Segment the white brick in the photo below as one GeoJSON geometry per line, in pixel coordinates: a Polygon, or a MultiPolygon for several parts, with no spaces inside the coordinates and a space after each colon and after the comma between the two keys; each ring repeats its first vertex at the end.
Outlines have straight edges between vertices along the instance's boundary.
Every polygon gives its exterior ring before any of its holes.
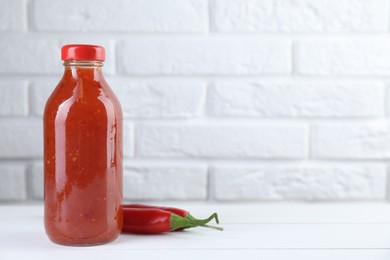
{"type": "Polygon", "coordinates": [[[385,122],[374,122],[370,123],[357,123],[321,124],[314,127],[312,137],[312,148],[313,156],[317,158],[335,158],[358,159],[386,159],[390,158],[390,125],[385,122]]]}
{"type": "Polygon", "coordinates": [[[44,195],[44,171],[42,163],[37,163],[33,165],[31,172],[29,172],[28,179],[29,188],[30,194],[33,199],[39,199],[39,200],[43,199],[44,195]]]}
{"type": "Polygon", "coordinates": [[[135,147],[134,138],[134,127],[130,122],[126,122],[126,120],[123,124],[123,155],[125,158],[128,157],[133,157],[134,155],[134,145],[135,147]]]}
{"type": "Polygon", "coordinates": [[[4,36],[0,37],[0,49],[2,50],[0,53],[0,74],[23,74],[23,73],[36,75],[53,74],[58,75],[58,82],[64,69],[62,64],[60,52],[63,45],[71,43],[86,43],[103,45],[106,49],[106,60],[104,68],[104,73],[111,74],[115,72],[115,62],[114,58],[113,45],[111,42],[92,38],[68,36],[66,40],[59,40],[58,37],[51,38],[24,37],[19,35],[15,35],[11,36],[4,36]]]}
{"type": "Polygon", "coordinates": [[[206,83],[202,82],[186,81],[174,81],[160,80],[135,82],[135,81],[117,79],[108,81],[110,85],[119,99],[124,113],[124,117],[141,118],[177,118],[198,116],[201,111],[205,96],[206,87],[206,83]]]}
{"type": "Polygon", "coordinates": [[[141,1],[135,0],[86,0],[80,1],[76,0],[60,1],[55,2],[48,0],[35,0],[33,7],[34,17],[34,22],[38,30],[43,31],[82,31],[105,32],[203,32],[207,31],[208,21],[207,0],[145,0],[141,1]]]}
{"type": "Polygon", "coordinates": [[[367,1],[363,0],[297,0],[293,1],[289,0],[275,0],[269,1],[247,0],[214,0],[214,23],[217,31],[232,32],[337,32],[370,32],[377,31],[386,32],[388,24],[388,4],[386,0],[367,1]]]}
{"type": "Polygon", "coordinates": [[[132,200],[132,199],[141,200],[147,199],[160,200],[167,200],[171,199],[178,200],[202,200],[207,198],[207,167],[186,165],[187,166],[164,165],[136,164],[126,166],[124,173],[124,198],[132,200]]]}
{"type": "Polygon", "coordinates": [[[215,189],[214,194],[217,200],[385,200],[386,194],[386,170],[385,166],[379,165],[338,165],[336,166],[261,166],[257,167],[253,166],[249,167],[241,166],[221,166],[213,169],[213,186],[215,189]]]}
{"type": "Polygon", "coordinates": [[[0,157],[5,158],[15,158],[38,157],[42,157],[43,151],[43,128],[41,120],[12,119],[2,119],[0,122],[0,157]]]}
{"type": "Polygon", "coordinates": [[[191,157],[222,158],[303,158],[306,154],[306,128],[302,126],[296,126],[292,125],[280,126],[267,125],[260,126],[223,124],[213,125],[205,125],[173,124],[171,125],[143,125],[137,129],[138,139],[137,150],[141,157],[161,157],[165,158],[176,157],[191,157]]]}
{"type": "Polygon", "coordinates": [[[297,72],[302,74],[315,75],[384,75],[390,75],[390,40],[382,40],[370,39],[368,40],[332,40],[312,41],[302,42],[296,46],[296,58],[297,72]]]}
{"type": "Polygon", "coordinates": [[[0,116],[22,116],[27,115],[28,111],[28,91],[26,82],[16,81],[0,81],[0,116]]]}
{"type": "Polygon", "coordinates": [[[0,39],[0,49],[2,50],[0,53],[0,73],[16,74],[23,73],[45,74],[52,73],[60,73],[63,71],[60,53],[60,41],[53,39],[39,39],[16,36],[2,36],[0,39]]]}
{"type": "Polygon", "coordinates": [[[25,11],[25,6],[26,2],[23,0],[0,0],[0,31],[22,31],[24,28],[25,19],[26,15],[24,9],[25,11]]]}
{"type": "Polygon", "coordinates": [[[31,88],[32,109],[32,113],[35,115],[39,116],[43,116],[46,103],[49,97],[54,90],[60,79],[56,80],[35,81],[32,85],[31,88]]]}
{"type": "Polygon", "coordinates": [[[120,62],[125,73],[130,74],[143,74],[202,75],[212,75],[216,74],[227,75],[275,74],[288,74],[290,70],[291,57],[290,56],[290,46],[289,42],[265,40],[257,37],[244,36],[240,37],[222,36],[193,36],[191,37],[162,37],[156,38],[150,37],[135,38],[125,42],[122,49],[120,62]]]}
{"type": "Polygon", "coordinates": [[[1,163],[0,167],[0,179],[1,177],[0,186],[0,201],[7,201],[24,200],[26,197],[26,191],[25,170],[25,166],[22,165],[1,163]]]}
{"type": "MultiPolygon", "coordinates": [[[[171,166],[163,165],[157,166],[134,164],[133,165],[125,164],[124,171],[124,199],[136,199],[140,200],[145,199],[161,200],[166,199],[178,199],[182,200],[189,199],[206,199],[207,193],[207,167],[203,166],[171,166]]],[[[31,195],[35,199],[43,199],[43,168],[42,164],[36,164],[33,168],[29,181],[31,195]]]]}
{"type": "Polygon", "coordinates": [[[244,116],[287,117],[354,117],[377,116],[383,115],[384,111],[384,92],[382,84],[370,83],[321,83],[317,82],[309,83],[286,83],[240,82],[228,81],[226,82],[217,82],[210,92],[210,113],[215,116],[244,116]]]}

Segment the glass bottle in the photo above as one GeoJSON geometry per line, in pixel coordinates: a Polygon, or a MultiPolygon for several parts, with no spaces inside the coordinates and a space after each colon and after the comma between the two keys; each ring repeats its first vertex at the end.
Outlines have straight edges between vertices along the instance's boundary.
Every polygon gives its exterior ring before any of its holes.
{"type": "Polygon", "coordinates": [[[122,131],[123,123],[121,107],[119,102],[103,77],[102,68],[105,57],[105,51],[103,47],[94,45],[66,45],[62,49],[65,70],[62,78],[47,101],[44,114],[44,214],[46,233],[53,242],[64,245],[77,246],[84,246],[102,244],[114,240],[121,232],[123,221],[121,204],[122,200],[122,131]]]}

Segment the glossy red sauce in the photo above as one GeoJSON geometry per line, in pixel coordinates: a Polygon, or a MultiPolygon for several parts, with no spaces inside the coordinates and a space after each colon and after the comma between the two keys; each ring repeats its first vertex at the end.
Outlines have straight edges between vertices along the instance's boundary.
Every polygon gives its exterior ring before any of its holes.
{"type": "Polygon", "coordinates": [[[122,204],[122,126],[123,122],[120,104],[104,79],[100,67],[66,66],[64,76],[48,100],[46,106],[44,116],[44,188],[45,222],[46,233],[53,242],[60,244],[78,246],[100,244],[114,240],[120,233],[123,224],[121,202],[122,204]]]}

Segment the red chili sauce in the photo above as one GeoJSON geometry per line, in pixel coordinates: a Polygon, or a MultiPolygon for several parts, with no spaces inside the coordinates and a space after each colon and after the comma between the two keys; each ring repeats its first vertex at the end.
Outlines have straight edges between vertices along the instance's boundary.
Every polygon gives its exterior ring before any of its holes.
{"type": "Polygon", "coordinates": [[[65,60],[65,72],[61,80],[48,100],[44,111],[44,188],[45,222],[46,233],[52,241],[59,244],[79,246],[101,244],[114,240],[121,232],[123,221],[121,204],[122,200],[122,126],[123,122],[120,104],[103,77],[100,61],[80,60],[65,60]]]}

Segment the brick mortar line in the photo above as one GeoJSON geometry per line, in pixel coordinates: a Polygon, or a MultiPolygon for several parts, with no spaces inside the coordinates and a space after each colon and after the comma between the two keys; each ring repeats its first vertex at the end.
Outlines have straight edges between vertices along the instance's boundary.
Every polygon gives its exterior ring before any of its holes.
{"type": "MultiPolygon", "coordinates": [[[[195,80],[201,82],[212,81],[210,80],[219,81],[230,81],[234,82],[237,81],[242,83],[256,81],[267,83],[287,83],[296,84],[300,83],[304,84],[309,83],[316,83],[321,82],[321,84],[332,83],[359,83],[363,84],[368,83],[382,83],[382,81],[389,82],[390,84],[390,76],[382,75],[307,75],[301,74],[297,75],[287,74],[268,74],[244,75],[200,74],[195,75],[187,74],[180,75],[176,74],[122,74],[120,73],[115,75],[106,73],[105,77],[109,82],[110,78],[115,79],[131,80],[135,82],[154,81],[160,80],[185,81],[191,81],[195,80]]],[[[36,80],[41,81],[48,80],[59,81],[63,74],[62,70],[55,74],[42,74],[22,73],[18,74],[0,73],[0,82],[10,80],[18,81],[27,80],[35,81],[36,80]]]]}
{"type": "Polygon", "coordinates": [[[196,112],[197,114],[198,112],[198,118],[208,118],[210,115],[210,110],[209,112],[210,106],[210,93],[211,89],[210,82],[207,82],[205,85],[204,89],[204,93],[202,93],[202,98],[200,102],[199,103],[199,107],[196,112]]]}
{"type": "MultiPolygon", "coordinates": [[[[347,125],[352,124],[379,123],[377,124],[390,123],[390,118],[380,116],[364,117],[326,117],[322,118],[318,117],[314,118],[294,117],[287,118],[287,117],[243,117],[194,117],[172,118],[143,118],[123,117],[127,124],[128,123],[141,124],[141,126],[156,126],[154,127],[175,126],[189,127],[196,126],[218,126],[222,127],[227,126],[234,126],[239,123],[243,124],[236,127],[280,127],[303,126],[310,123],[325,124],[323,125],[338,123],[347,125]]],[[[42,121],[42,116],[33,114],[28,116],[0,116],[0,121],[7,121],[30,120],[30,122],[42,121]]]]}
{"type": "Polygon", "coordinates": [[[390,4],[389,0],[386,0],[387,7],[386,14],[386,23],[387,21],[386,27],[388,33],[390,30],[390,4]]]}
{"type": "MultiPolygon", "coordinates": [[[[300,38],[304,39],[309,38],[321,39],[325,38],[330,39],[360,39],[368,41],[367,36],[372,36],[385,39],[388,39],[390,35],[390,31],[385,30],[383,31],[364,31],[360,32],[356,31],[342,31],[338,32],[322,31],[293,32],[279,31],[270,32],[264,31],[220,31],[216,30],[212,31],[138,31],[101,31],[63,30],[53,30],[49,31],[36,29],[30,26],[34,24],[33,19],[28,22],[29,26],[29,30],[25,31],[13,31],[9,30],[1,31],[1,34],[5,34],[6,36],[25,35],[27,34],[31,36],[44,36],[55,37],[59,35],[63,35],[65,36],[72,35],[72,37],[79,36],[114,36],[118,39],[123,39],[130,38],[133,36],[158,37],[165,36],[170,37],[185,36],[216,37],[222,37],[227,36],[232,37],[241,36],[249,36],[249,38],[259,38],[266,37],[271,39],[290,38],[300,38]]],[[[34,15],[30,15],[32,19],[34,15]]]]}
{"type": "Polygon", "coordinates": [[[389,88],[390,86],[387,82],[387,85],[384,81],[383,92],[384,112],[384,118],[386,118],[390,116],[390,110],[389,112],[390,106],[390,100],[388,100],[388,97],[390,97],[390,90],[389,88]]]}
{"type": "Polygon", "coordinates": [[[212,170],[212,168],[213,166],[209,164],[207,167],[207,193],[208,191],[207,201],[215,202],[216,201],[214,185],[215,181],[214,178],[214,174],[212,170]]]}
{"type": "Polygon", "coordinates": [[[390,123],[390,117],[389,119],[382,117],[382,114],[377,116],[367,117],[322,117],[324,118],[317,117],[313,118],[297,117],[251,117],[247,116],[235,117],[198,117],[176,118],[124,118],[143,126],[178,126],[181,122],[180,126],[190,127],[193,126],[231,126],[235,124],[242,124],[236,127],[245,126],[250,127],[295,126],[300,126],[311,123],[328,124],[339,123],[343,124],[376,123],[390,123]],[[290,123],[290,125],[286,125],[286,123],[290,123]]]}
{"type": "MultiPolygon", "coordinates": [[[[197,158],[153,158],[141,157],[133,158],[125,157],[123,161],[124,163],[124,168],[130,166],[147,164],[151,166],[185,166],[204,165],[209,167],[222,165],[231,166],[235,165],[242,166],[311,166],[326,166],[330,167],[335,166],[351,166],[380,165],[387,166],[389,159],[347,159],[343,158],[337,159],[323,159],[315,158],[311,159],[307,158],[294,159],[276,158],[197,158]]],[[[8,158],[0,157],[0,163],[5,164],[14,164],[31,162],[33,164],[43,164],[43,157],[8,158]]]]}
{"type": "Polygon", "coordinates": [[[207,0],[207,5],[208,11],[207,15],[208,21],[208,31],[210,34],[215,32],[216,30],[215,22],[214,18],[214,14],[215,6],[214,0],[207,0]]]}
{"type": "Polygon", "coordinates": [[[32,23],[32,21],[30,21],[31,14],[30,9],[31,4],[31,0],[23,0],[24,14],[25,15],[23,21],[23,32],[27,33],[30,29],[30,27],[32,23]]]}
{"type": "Polygon", "coordinates": [[[33,192],[31,182],[32,175],[34,163],[35,162],[31,161],[27,163],[26,164],[25,175],[27,176],[25,177],[26,183],[26,197],[25,201],[35,201],[38,199],[34,199],[33,196],[33,192]]]}
{"type": "Polygon", "coordinates": [[[138,145],[139,140],[138,135],[139,137],[139,132],[138,125],[134,122],[132,122],[132,135],[133,147],[132,145],[133,153],[133,159],[135,159],[135,160],[139,158],[139,143],[138,145]]]}
{"type": "MultiPolygon", "coordinates": [[[[142,81],[143,80],[147,81],[160,80],[179,80],[189,81],[194,80],[205,81],[214,80],[219,81],[229,80],[245,82],[250,82],[254,80],[263,82],[276,83],[284,82],[299,83],[319,83],[315,81],[321,81],[321,85],[323,83],[377,83],[380,81],[390,82],[390,75],[325,75],[285,74],[263,74],[241,75],[206,74],[136,74],[124,74],[115,70],[115,74],[107,73],[105,74],[106,79],[110,80],[110,78],[118,79],[142,81]]],[[[4,73],[0,73],[0,81],[11,80],[22,80],[23,78],[27,80],[59,80],[63,73],[62,70],[56,74],[44,74],[22,73],[18,74],[4,73]]]]}
{"type": "Polygon", "coordinates": [[[45,37],[49,39],[58,39],[79,38],[99,39],[110,38],[110,40],[125,41],[130,41],[134,38],[141,38],[158,40],[162,38],[167,39],[176,39],[222,38],[235,39],[245,37],[244,39],[263,40],[276,40],[285,41],[285,40],[318,42],[329,41],[335,41],[340,40],[340,43],[350,40],[372,42],[377,40],[382,41],[386,41],[390,40],[390,32],[342,32],[337,33],[323,32],[292,33],[280,32],[269,33],[265,32],[220,32],[216,31],[208,32],[129,32],[124,31],[112,32],[70,31],[37,31],[30,27],[33,23],[29,23],[29,31],[2,31],[0,34],[4,37],[29,37],[29,39],[41,39],[45,37]]]}
{"type": "MultiPolygon", "coordinates": [[[[37,115],[33,112],[35,107],[35,104],[33,96],[33,84],[31,82],[27,82],[28,98],[27,97],[28,105],[28,118],[35,118],[37,115]]],[[[1,117],[0,119],[1,121],[1,117]]]]}
{"type": "Polygon", "coordinates": [[[388,165],[387,164],[386,171],[386,201],[389,202],[390,202],[390,166],[388,165]]]}
{"type": "Polygon", "coordinates": [[[307,141],[307,145],[308,149],[307,156],[309,160],[315,159],[314,155],[313,154],[313,146],[315,142],[313,142],[314,138],[313,133],[313,125],[309,124],[308,127],[307,141]]]}

